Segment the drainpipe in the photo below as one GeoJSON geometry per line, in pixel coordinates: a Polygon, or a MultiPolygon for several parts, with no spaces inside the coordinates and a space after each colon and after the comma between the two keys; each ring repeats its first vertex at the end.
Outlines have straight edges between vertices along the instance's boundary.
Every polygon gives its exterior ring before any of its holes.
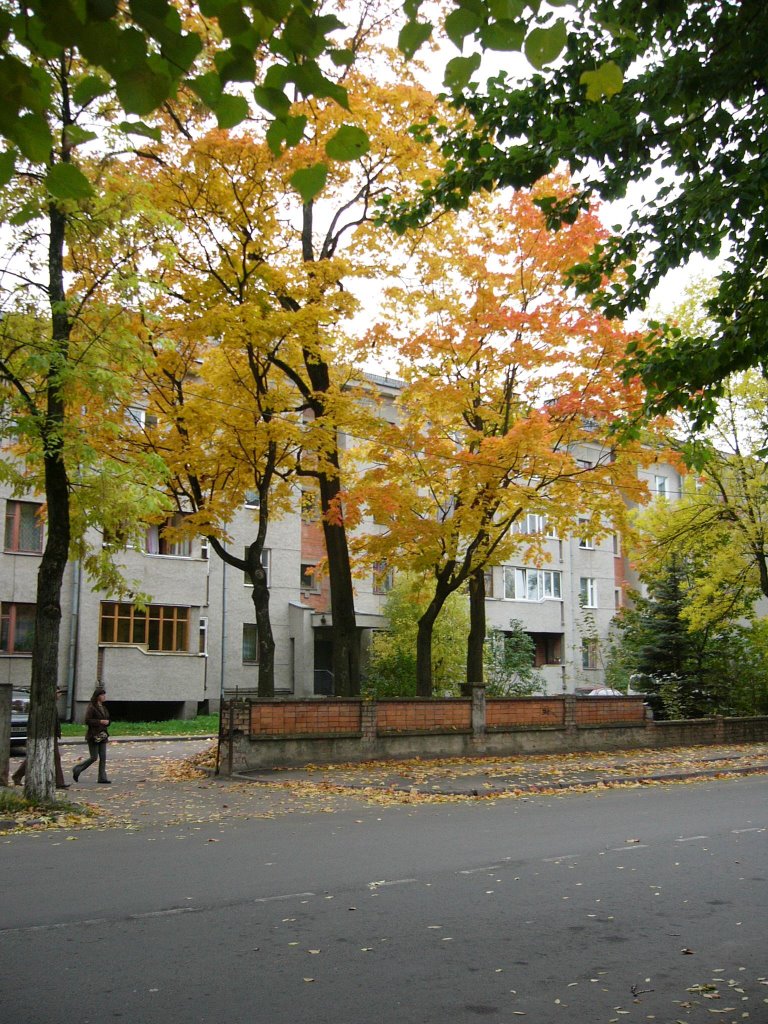
{"type": "Polygon", "coordinates": [[[74,717],[74,696],[79,643],[79,615],[82,580],[82,569],[80,561],[76,560],[73,564],[73,573],[71,599],[71,612],[70,619],[66,689],[67,687],[65,719],[72,721],[74,717]]]}
{"type": "MultiPolygon", "coordinates": [[[[221,617],[220,650],[220,694],[219,723],[216,754],[215,775],[219,776],[220,766],[222,735],[222,716],[225,682],[225,645],[226,623],[226,594],[227,564],[223,557],[220,561],[222,568],[222,594],[221,617]]],[[[232,736],[230,727],[229,745],[231,758],[231,752],[232,736]]]]}
{"type": "Polygon", "coordinates": [[[220,701],[224,701],[225,679],[225,669],[226,657],[225,644],[227,612],[226,604],[227,590],[227,562],[220,558],[222,566],[222,595],[220,653],[220,701]]]}

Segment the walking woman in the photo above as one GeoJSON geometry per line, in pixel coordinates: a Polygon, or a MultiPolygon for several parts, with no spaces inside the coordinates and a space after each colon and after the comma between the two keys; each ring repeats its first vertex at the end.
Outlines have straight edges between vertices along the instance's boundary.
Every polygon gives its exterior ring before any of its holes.
{"type": "Polygon", "coordinates": [[[111,780],[106,777],[106,762],[107,746],[109,737],[107,729],[110,724],[109,712],[104,700],[107,691],[102,687],[97,687],[94,691],[85,712],[86,738],[90,755],[88,759],[80,762],[73,767],[73,780],[78,783],[80,775],[91,765],[98,760],[98,782],[104,784],[110,784],[111,780]]]}

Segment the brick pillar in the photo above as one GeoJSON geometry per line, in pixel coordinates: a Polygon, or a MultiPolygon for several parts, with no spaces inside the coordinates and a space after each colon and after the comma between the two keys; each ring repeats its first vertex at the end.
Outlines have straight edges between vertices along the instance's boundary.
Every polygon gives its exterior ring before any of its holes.
{"type": "Polygon", "coordinates": [[[725,740],[725,733],[724,716],[715,716],[715,743],[723,743],[725,740]]]}
{"type": "Polygon", "coordinates": [[[577,731],[576,713],[576,703],[577,699],[575,694],[565,694],[562,698],[564,702],[564,725],[567,733],[572,733],[577,731]]]}
{"type": "Polygon", "coordinates": [[[361,712],[361,748],[369,750],[375,747],[377,738],[377,704],[372,701],[363,701],[360,706],[361,712]]]}
{"type": "Polygon", "coordinates": [[[471,714],[472,736],[472,748],[479,753],[485,750],[486,742],[486,696],[485,685],[481,683],[472,683],[471,688],[471,714]]]}
{"type": "Polygon", "coordinates": [[[471,717],[473,736],[484,735],[486,730],[486,696],[485,685],[481,683],[473,683],[471,686],[471,694],[472,704],[471,717]]]}

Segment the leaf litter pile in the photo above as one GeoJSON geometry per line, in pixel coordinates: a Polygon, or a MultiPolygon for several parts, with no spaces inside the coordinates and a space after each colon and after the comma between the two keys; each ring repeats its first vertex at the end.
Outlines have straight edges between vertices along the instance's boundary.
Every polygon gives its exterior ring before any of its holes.
{"type": "Polygon", "coordinates": [[[268,773],[255,773],[261,783],[306,788],[313,783],[321,788],[342,790],[353,789],[374,802],[415,803],[524,797],[537,794],[547,795],[688,782],[703,778],[731,778],[744,773],[768,773],[768,744],[750,744],[723,748],[687,747],[633,751],[490,757],[398,760],[306,766],[300,772],[290,769],[276,769],[268,773]]]}

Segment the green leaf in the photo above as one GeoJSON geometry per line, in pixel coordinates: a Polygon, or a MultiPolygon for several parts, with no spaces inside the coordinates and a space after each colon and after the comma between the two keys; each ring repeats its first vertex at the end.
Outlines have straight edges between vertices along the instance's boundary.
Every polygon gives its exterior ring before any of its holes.
{"type": "Polygon", "coordinates": [[[5,186],[12,179],[15,168],[16,153],[14,149],[9,149],[0,154],[0,187],[5,186]]]}
{"type": "Polygon", "coordinates": [[[78,125],[69,125],[65,130],[66,139],[70,145],[75,146],[94,140],[98,138],[98,134],[92,131],[86,129],[78,125]]]}
{"type": "Polygon", "coordinates": [[[88,180],[79,168],[69,163],[60,163],[50,168],[46,176],[46,189],[54,199],[65,200],[77,200],[89,198],[94,192],[88,180]]]}
{"type": "Polygon", "coordinates": [[[355,52],[349,49],[334,49],[330,51],[331,60],[336,67],[347,67],[352,65],[355,60],[355,52]]]}
{"type": "Polygon", "coordinates": [[[250,110],[247,100],[243,97],[224,94],[212,108],[217,118],[218,126],[223,129],[231,128],[239,124],[248,117],[250,110]]]}
{"type": "Polygon", "coordinates": [[[13,214],[9,220],[10,226],[21,226],[34,220],[40,215],[40,209],[38,204],[34,202],[29,202],[24,204],[13,214]]]}
{"type": "Polygon", "coordinates": [[[244,82],[252,82],[256,73],[256,67],[253,54],[244,47],[239,45],[234,45],[227,50],[217,53],[214,59],[222,84],[233,81],[244,82]]]}
{"type": "Polygon", "coordinates": [[[525,0],[489,0],[489,8],[493,17],[498,21],[507,20],[515,20],[521,16],[526,5],[525,0]]]}
{"type": "Polygon", "coordinates": [[[449,38],[460,50],[463,46],[464,40],[467,36],[471,35],[480,27],[482,20],[478,13],[464,8],[458,8],[448,15],[444,22],[445,31],[449,38]]]}
{"type": "Polygon", "coordinates": [[[307,121],[307,116],[303,115],[295,117],[289,117],[284,120],[284,137],[287,145],[290,147],[297,145],[303,136],[307,121]]]}
{"type": "Polygon", "coordinates": [[[403,27],[399,34],[398,41],[398,46],[401,52],[408,58],[412,58],[423,43],[427,41],[431,36],[433,29],[432,23],[426,22],[411,21],[403,27]]]}
{"type": "Polygon", "coordinates": [[[136,122],[122,121],[117,126],[119,130],[127,134],[143,136],[159,142],[162,138],[162,134],[159,128],[151,127],[140,121],[136,122]]]}
{"type": "Polygon", "coordinates": [[[370,150],[370,143],[367,133],[359,127],[344,125],[326,142],[325,150],[329,158],[344,161],[356,160],[370,150]]]}
{"type": "Polygon", "coordinates": [[[195,93],[209,108],[213,108],[220,98],[222,93],[221,84],[218,75],[213,72],[209,72],[190,80],[189,85],[195,93]]]}
{"type": "Polygon", "coordinates": [[[524,51],[529,62],[538,70],[557,59],[565,47],[567,39],[566,25],[560,21],[549,28],[534,28],[525,39],[524,51]]]}
{"type": "Polygon", "coordinates": [[[288,117],[283,120],[279,119],[274,120],[267,130],[266,135],[266,140],[270,150],[275,156],[279,156],[282,150],[283,141],[289,147],[294,146],[300,141],[307,123],[307,117],[303,115],[299,117],[288,117]]]}
{"type": "Polygon", "coordinates": [[[116,76],[116,86],[118,97],[126,113],[141,115],[149,114],[158,108],[168,97],[173,89],[170,79],[166,76],[158,73],[145,65],[116,76]]]}
{"type": "Polygon", "coordinates": [[[463,91],[468,84],[472,76],[479,67],[481,62],[481,57],[479,53],[466,57],[457,57],[450,60],[446,66],[444,80],[445,86],[455,93],[463,91]]]}
{"type": "Polygon", "coordinates": [[[30,113],[22,116],[15,122],[12,138],[25,157],[34,163],[42,163],[48,160],[53,144],[53,137],[49,126],[44,116],[30,113]]]}
{"type": "Polygon", "coordinates": [[[282,119],[288,116],[291,106],[291,102],[281,89],[262,86],[255,86],[253,91],[256,102],[264,109],[277,118],[282,119]]]}
{"type": "Polygon", "coordinates": [[[231,38],[243,33],[247,32],[250,27],[250,23],[241,3],[229,3],[220,7],[217,13],[217,19],[222,32],[227,38],[231,38]]]}
{"type": "Polygon", "coordinates": [[[326,164],[317,164],[311,167],[298,170],[290,177],[290,183],[299,193],[304,204],[311,202],[322,190],[327,180],[328,168],[326,164]]]}
{"type": "Polygon", "coordinates": [[[620,67],[613,61],[606,61],[594,71],[584,71],[580,77],[580,84],[587,86],[586,95],[587,100],[596,102],[612,96],[621,91],[623,84],[623,75],[620,67]]]}
{"type": "Polygon", "coordinates": [[[492,24],[485,26],[481,32],[481,43],[484,48],[499,51],[522,51],[524,42],[526,29],[524,24],[507,20],[500,20],[492,24]]]}
{"type": "Polygon", "coordinates": [[[206,18],[218,17],[222,10],[227,7],[231,0],[199,0],[200,13],[206,18]]]}
{"type": "Polygon", "coordinates": [[[76,106],[82,107],[86,105],[96,98],[107,94],[111,91],[112,87],[110,83],[104,79],[96,75],[90,75],[78,83],[75,87],[72,94],[72,98],[76,106]]]}
{"type": "Polygon", "coordinates": [[[291,72],[292,79],[303,96],[313,96],[319,98],[327,97],[333,100],[345,109],[349,109],[349,103],[347,91],[341,86],[326,77],[317,62],[309,60],[296,66],[291,72]]]}

